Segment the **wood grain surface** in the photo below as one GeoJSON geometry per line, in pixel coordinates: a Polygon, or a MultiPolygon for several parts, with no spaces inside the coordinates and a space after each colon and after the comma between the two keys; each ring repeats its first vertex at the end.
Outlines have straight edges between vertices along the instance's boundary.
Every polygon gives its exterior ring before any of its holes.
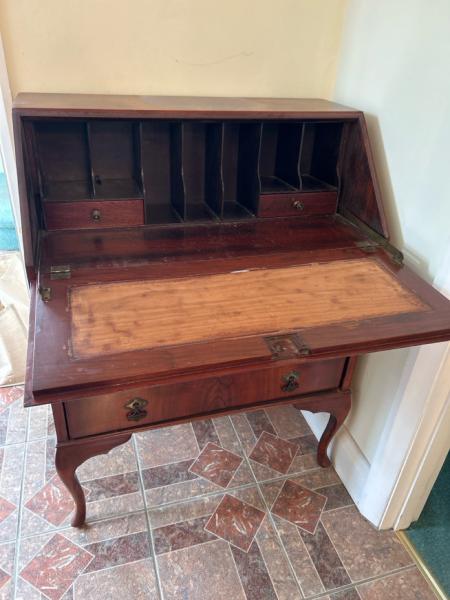
{"type": "Polygon", "coordinates": [[[134,281],[126,283],[97,284],[75,287],[70,290],[70,301],[72,321],[72,349],[74,357],[83,358],[106,354],[271,332],[293,330],[342,322],[363,320],[381,316],[423,311],[428,308],[412,293],[406,289],[374,259],[354,259],[281,268],[238,271],[224,274],[161,280],[134,281]]]}

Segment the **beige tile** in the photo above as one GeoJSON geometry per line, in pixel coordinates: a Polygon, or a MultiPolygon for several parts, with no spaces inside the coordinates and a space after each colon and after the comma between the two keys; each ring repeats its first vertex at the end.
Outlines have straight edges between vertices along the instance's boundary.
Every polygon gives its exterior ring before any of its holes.
{"type": "Polygon", "coordinates": [[[158,429],[137,434],[136,439],[141,466],[143,468],[153,467],[177,462],[197,457],[199,453],[199,447],[194,432],[190,423],[164,428],[158,429]]]}
{"type": "Polygon", "coordinates": [[[389,531],[378,531],[366,520],[361,516],[356,507],[352,506],[322,514],[322,521],[324,526],[352,580],[356,581],[385,574],[399,568],[411,564],[412,560],[393,532],[389,531]]]}
{"type": "Polygon", "coordinates": [[[281,405],[265,409],[266,413],[278,435],[284,439],[297,438],[295,437],[306,435],[312,433],[306,421],[300,411],[291,405],[281,405]]]}
{"type": "Polygon", "coordinates": [[[198,600],[202,599],[227,600],[247,600],[244,593],[229,546],[225,541],[219,540],[171,552],[157,557],[162,587],[165,600],[198,600]]]}
{"type": "Polygon", "coordinates": [[[155,600],[159,598],[157,588],[153,562],[150,558],[139,561],[79,576],[74,585],[74,600],[85,600],[89,599],[102,600],[123,600],[128,598],[135,600],[155,600]]]}
{"type": "Polygon", "coordinates": [[[436,597],[417,568],[412,568],[356,587],[362,600],[384,600],[388,598],[391,600],[436,600],[436,597]]]}

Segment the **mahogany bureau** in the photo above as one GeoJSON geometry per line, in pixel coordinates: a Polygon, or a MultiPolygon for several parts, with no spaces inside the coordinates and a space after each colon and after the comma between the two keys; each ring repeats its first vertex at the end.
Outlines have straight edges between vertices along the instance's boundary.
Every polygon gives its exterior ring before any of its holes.
{"type": "Polygon", "coordinates": [[[86,515],[84,494],[74,471],[84,461],[127,441],[133,432],[280,403],[294,403],[300,410],[329,412],[330,418],[319,444],[318,464],[328,466],[327,448],[351,407],[351,380],[358,354],[450,339],[450,303],[403,264],[402,254],[389,243],[388,229],[376,177],[363,113],[322,100],[206,98],[21,94],[15,99],[14,120],[25,256],[32,297],[25,403],[29,407],[47,403],[52,405],[57,435],[56,469],[76,502],[73,526],[82,526],[86,515]]]}

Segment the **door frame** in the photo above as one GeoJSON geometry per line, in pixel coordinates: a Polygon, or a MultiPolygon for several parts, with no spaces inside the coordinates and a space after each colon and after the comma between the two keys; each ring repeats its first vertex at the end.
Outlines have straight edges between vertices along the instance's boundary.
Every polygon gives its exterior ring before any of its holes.
{"type": "MultiPolygon", "coordinates": [[[[450,432],[450,342],[444,342],[411,349],[409,360],[405,368],[405,375],[395,415],[386,427],[374,458],[370,466],[358,507],[364,516],[381,529],[405,529],[418,519],[449,450],[450,432]]],[[[433,286],[450,299],[450,243],[447,252],[433,286]]]]}

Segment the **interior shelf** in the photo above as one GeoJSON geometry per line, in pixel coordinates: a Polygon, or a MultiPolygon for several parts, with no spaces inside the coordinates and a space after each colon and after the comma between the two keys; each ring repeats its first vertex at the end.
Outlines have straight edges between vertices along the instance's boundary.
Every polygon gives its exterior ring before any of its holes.
{"type": "MultiPolygon", "coordinates": [[[[187,221],[236,220],[253,218],[260,213],[262,201],[272,212],[280,209],[272,202],[294,195],[310,192],[337,192],[337,167],[342,125],[334,122],[311,122],[271,121],[257,122],[180,120],[176,121],[157,119],[138,121],[126,119],[113,120],[92,118],[87,120],[57,121],[38,121],[33,124],[38,153],[39,188],[42,200],[57,202],[143,199],[146,224],[159,224],[187,221]]],[[[308,201],[316,202],[313,194],[308,201]]],[[[329,201],[325,210],[331,210],[329,201]]],[[[318,203],[314,211],[321,210],[318,203]]]]}
{"type": "Polygon", "coordinates": [[[88,140],[85,122],[76,122],[40,121],[35,124],[34,137],[38,153],[38,169],[42,200],[55,201],[86,200],[92,197],[92,185],[90,172],[88,140]]]}

